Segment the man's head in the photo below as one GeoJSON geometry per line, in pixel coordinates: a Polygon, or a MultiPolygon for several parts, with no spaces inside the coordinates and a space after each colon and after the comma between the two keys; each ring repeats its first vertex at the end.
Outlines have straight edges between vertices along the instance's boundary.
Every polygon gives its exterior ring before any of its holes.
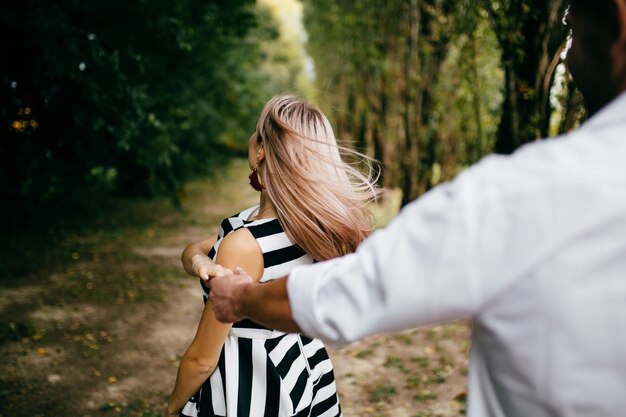
{"type": "Polygon", "coordinates": [[[626,90],[626,0],[572,0],[566,21],[572,32],[572,44],[568,54],[567,63],[574,80],[582,92],[584,97],[588,112],[593,114],[610,102],[622,92],[626,90]]]}

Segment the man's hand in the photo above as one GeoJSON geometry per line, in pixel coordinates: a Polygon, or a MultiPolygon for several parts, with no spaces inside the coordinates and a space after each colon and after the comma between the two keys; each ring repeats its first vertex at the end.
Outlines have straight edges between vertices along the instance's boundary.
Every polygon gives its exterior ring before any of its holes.
{"type": "Polygon", "coordinates": [[[215,276],[209,280],[208,284],[210,288],[209,297],[212,303],[216,318],[221,322],[226,323],[231,323],[239,321],[245,317],[242,311],[241,298],[246,288],[254,284],[252,279],[242,268],[235,268],[234,272],[229,271],[225,274],[215,276]]]}
{"type": "Polygon", "coordinates": [[[232,271],[217,264],[213,262],[210,258],[205,255],[196,254],[192,258],[192,267],[194,274],[205,281],[207,281],[214,277],[222,277],[229,274],[232,274],[232,271]]]}

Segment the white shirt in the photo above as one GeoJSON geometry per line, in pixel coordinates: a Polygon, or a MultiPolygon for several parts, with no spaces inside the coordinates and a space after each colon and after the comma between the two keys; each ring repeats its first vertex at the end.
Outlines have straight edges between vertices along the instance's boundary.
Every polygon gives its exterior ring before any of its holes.
{"type": "Polygon", "coordinates": [[[571,135],[526,145],[511,156],[489,156],[457,177],[454,181],[437,187],[406,207],[386,228],[375,233],[353,255],[293,270],[288,281],[288,293],[295,320],[305,333],[333,344],[344,344],[375,333],[395,331],[469,316],[474,320],[469,378],[468,415],[472,417],[615,416],[626,416],[626,92],[571,135]]]}

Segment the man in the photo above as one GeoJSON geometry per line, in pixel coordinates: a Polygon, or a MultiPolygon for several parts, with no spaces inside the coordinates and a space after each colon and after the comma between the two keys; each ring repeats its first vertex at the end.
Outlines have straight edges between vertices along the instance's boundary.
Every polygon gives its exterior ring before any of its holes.
{"type": "Polygon", "coordinates": [[[281,330],[302,332],[341,345],[375,333],[388,332],[465,317],[473,318],[468,416],[626,416],[626,0],[573,0],[567,18],[573,36],[567,64],[584,96],[591,119],[569,136],[527,145],[512,156],[490,156],[459,176],[455,181],[438,187],[409,205],[385,228],[367,239],[354,255],[295,269],[287,278],[254,285],[242,269],[210,279],[211,296],[218,319],[231,322],[246,317],[281,330]]]}

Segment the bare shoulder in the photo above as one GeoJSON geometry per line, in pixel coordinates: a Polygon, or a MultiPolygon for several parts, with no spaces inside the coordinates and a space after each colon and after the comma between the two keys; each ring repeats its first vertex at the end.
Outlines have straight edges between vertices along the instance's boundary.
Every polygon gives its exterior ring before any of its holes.
{"type": "Polygon", "coordinates": [[[228,234],[222,241],[218,250],[216,259],[217,263],[228,268],[241,267],[249,273],[253,278],[260,279],[263,272],[264,265],[262,252],[255,238],[247,228],[243,227],[228,234]]]}
{"type": "Polygon", "coordinates": [[[243,227],[228,234],[222,241],[219,247],[219,253],[223,254],[230,253],[238,253],[250,255],[257,253],[261,256],[261,250],[256,240],[250,231],[247,228],[243,227]]]}

